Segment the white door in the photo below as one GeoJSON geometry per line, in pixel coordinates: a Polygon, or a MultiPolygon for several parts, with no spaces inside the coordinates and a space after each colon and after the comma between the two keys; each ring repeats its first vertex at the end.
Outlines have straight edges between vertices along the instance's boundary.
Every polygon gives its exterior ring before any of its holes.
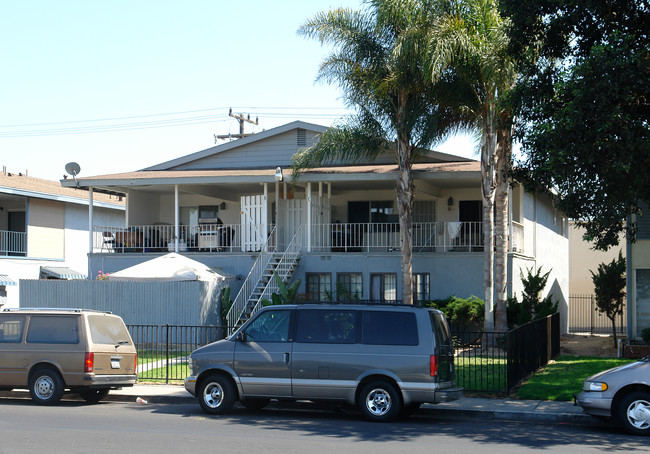
{"type": "Polygon", "coordinates": [[[242,251],[246,252],[249,251],[255,252],[260,251],[266,242],[267,237],[268,217],[267,201],[265,195],[256,195],[252,196],[241,196],[241,235],[242,251]]]}

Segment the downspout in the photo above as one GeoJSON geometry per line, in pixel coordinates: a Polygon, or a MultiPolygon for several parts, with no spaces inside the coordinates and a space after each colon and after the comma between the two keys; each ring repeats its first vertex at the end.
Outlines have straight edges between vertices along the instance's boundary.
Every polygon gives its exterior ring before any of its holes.
{"type": "Polygon", "coordinates": [[[307,185],[307,190],[306,194],[307,202],[307,251],[311,253],[311,213],[312,209],[311,200],[312,186],[310,181],[307,185]]]}
{"type": "Polygon", "coordinates": [[[174,225],[175,235],[174,250],[177,254],[179,251],[179,236],[180,232],[179,223],[179,190],[178,185],[174,185],[174,225]]]}
{"type": "Polygon", "coordinates": [[[88,189],[89,199],[89,229],[88,227],[89,233],[89,246],[88,253],[89,255],[93,253],[93,214],[94,216],[93,209],[93,188],[91,185],[88,189]]]}

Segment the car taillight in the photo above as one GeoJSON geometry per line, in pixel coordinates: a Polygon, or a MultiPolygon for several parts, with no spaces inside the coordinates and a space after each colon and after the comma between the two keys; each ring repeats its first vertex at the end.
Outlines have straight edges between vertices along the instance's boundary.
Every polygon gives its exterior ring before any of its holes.
{"type": "Polygon", "coordinates": [[[430,374],[433,378],[434,377],[438,375],[438,365],[437,356],[435,355],[431,355],[430,358],[430,374]]]}
{"type": "Polygon", "coordinates": [[[134,356],[134,374],[137,370],[137,352],[134,356]]]}
{"type": "Polygon", "coordinates": [[[86,353],[85,354],[85,362],[84,371],[87,372],[93,372],[94,368],[94,353],[88,352],[86,353]]]}

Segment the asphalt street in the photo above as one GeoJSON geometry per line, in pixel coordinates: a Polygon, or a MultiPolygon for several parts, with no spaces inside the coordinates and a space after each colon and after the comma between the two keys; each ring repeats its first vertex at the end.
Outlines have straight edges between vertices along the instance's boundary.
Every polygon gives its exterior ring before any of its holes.
{"type": "Polygon", "coordinates": [[[615,450],[622,452],[648,452],[648,437],[632,437],[616,428],[561,424],[469,419],[464,420],[432,418],[424,414],[386,424],[371,423],[361,420],[358,414],[298,404],[288,408],[273,408],[257,412],[236,408],[229,415],[214,417],[205,415],[195,403],[170,404],[166,403],[105,402],[95,405],[87,405],[79,401],[63,401],[61,405],[50,407],[36,406],[26,399],[0,398],[0,453],[46,452],[50,453],[103,452],[183,452],[199,450],[234,453],[379,453],[467,453],[486,452],[513,453],[548,451],[553,452],[589,453],[615,450]]]}

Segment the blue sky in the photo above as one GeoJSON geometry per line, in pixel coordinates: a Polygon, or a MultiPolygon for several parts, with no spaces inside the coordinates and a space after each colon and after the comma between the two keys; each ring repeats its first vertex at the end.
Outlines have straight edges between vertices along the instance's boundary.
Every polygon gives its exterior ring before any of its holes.
{"type": "MultiPolygon", "coordinates": [[[[0,127],[0,165],[12,172],[24,172],[40,178],[62,179],[66,162],[79,162],[82,176],[87,176],[135,170],[213,146],[215,134],[238,133],[238,122],[228,118],[228,108],[259,118],[260,127],[246,126],[246,132],[268,129],[297,119],[327,125],[346,113],[337,87],[314,82],[318,66],[329,50],[296,34],[298,27],[317,12],[340,6],[360,8],[360,0],[297,0],[230,2],[220,0],[156,1],[45,1],[23,0],[14,2],[3,1],[0,17],[0,44],[2,53],[0,127]]],[[[462,137],[437,148],[442,151],[473,157],[472,142],[462,137]]]]}

